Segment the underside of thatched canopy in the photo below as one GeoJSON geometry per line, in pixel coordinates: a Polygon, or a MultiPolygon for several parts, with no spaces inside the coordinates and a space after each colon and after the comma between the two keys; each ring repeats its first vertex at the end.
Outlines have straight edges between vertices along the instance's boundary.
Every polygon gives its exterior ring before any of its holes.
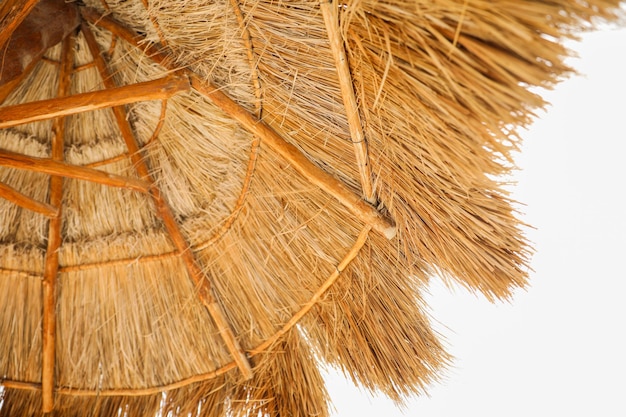
{"type": "Polygon", "coordinates": [[[399,401],[436,381],[450,359],[430,325],[420,294],[434,276],[484,295],[489,300],[506,299],[526,284],[530,249],[502,182],[514,166],[511,154],[519,148],[518,128],[527,125],[543,102],[534,87],[548,88],[569,72],[563,40],[615,16],[618,0],[499,1],[465,0],[382,1],[94,0],[3,0],[0,11],[0,416],[71,415],[315,416],[328,416],[328,398],[319,368],[335,365],[358,384],[399,401]]]}

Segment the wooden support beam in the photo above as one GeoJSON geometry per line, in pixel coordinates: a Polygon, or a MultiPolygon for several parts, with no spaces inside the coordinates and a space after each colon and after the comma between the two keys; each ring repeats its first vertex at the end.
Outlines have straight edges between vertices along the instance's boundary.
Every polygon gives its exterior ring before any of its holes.
{"type": "Polygon", "coordinates": [[[261,138],[262,143],[273,149],[277,153],[310,182],[334,197],[364,223],[371,225],[373,229],[390,239],[396,235],[396,226],[392,221],[384,216],[373,207],[353,192],[342,182],[310,161],[297,147],[288,142],[267,124],[259,120],[246,110],[231,99],[216,87],[203,81],[193,74],[190,78],[193,88],[210,99],[219,107],[232,117],[237,120],[249,131],[261,138]]]}
{"type": "Polygon", "coordinates": [[[12,127],[17,125],[90,111],[142,101],[166,99],[177,93],[191,89],[187,77],[176,75],[170,75],[159,79],[115,88],[38,101],[0,108],[0,128],[12,127]]]}
{"type": "MultiPolygon", "coordinates": [[[[151,184],[151,193],[156,206],[158,215],[162,220],[176,248],[180,254],[189,276],[197,290],[197,295],[207,309],[218,329],[219,333],[231,355],[245,378],[249,380],[252,376],[252,368],[243,350],[236,339],[226,318],[211,291],[209,279],[199,265],[175,218],[173,213],[149,173],[149,169],[126,116],[126,112],[122,106],[115,106],[113,110],[119,128],[129,151],[130,157],[140,177],[145,181],[151,184]]],[[[82,28],[85,39],[106,87],[115,88],[115,82],[108,72],[107,66],[100,54],[99,47],[91,30],[86,24],[82,28]]]]}
{"type": "Polygon", "coordinates": [[[51,218],[55,217],[59,215],[59,210],[55,207],[49,204],[38,201],[27,196],[21,193],[17,190],[1,182],[0,183],[0,198],[3,198],[21,207],[51,218]]]}
{"type": "MultiPolygon", "coordinates": [[[[188,75],[195,90],[204,95],[225,112],[238,121],[249,131],[261,138],[262,143],[270,147],[294,167],[297,171],[311,182],[335,198],[363,222],[372,225],[373,229],[390,239],[394,237],[397,231],[395,223],[383,215],[353,192],[342,182],[310,161],[297,147],[287,141],[268,125],[231,99],[215,86],[203,80],[189,69],[179,70],[188,75]]],[[[170,58],[160,51],[158,47],[145,42],[143,37],[125,27],[108,16],[102,16],[96,10],[83,8],[81,11],[85,20],[108,30],[130,43],[143,50],[147,56],[168,69],[176,69],[170,58]]]]}
{"type": "Polygon", "coordinates": [[[0,166],[9,167],[24,170],[39,172],[56,176],[83,180],[114,187],[125,188],[146,193],[150,191],[150,184],[142,180],[108,173],[90,168],[79,166],[44,158],[32,157],[0,149],[0,166]]]}
{"type": "MultiPolygon", "coordinates": [[[[42,376],[42,407],[44,413],[50,413],[54,408],[56,344],[56,321],[57,281],[59,266],[59,249],[61,245],[62,207],[63,177],[51,176],[50,183],[49,203],[59,211],[59,215],[51,219],[49,224],[48,239],[44,268],[43,285],[43,309],[42,376]]],[[[70,91],[71,74],[73,69],[75,37],[71,36],[65,38],[62,45],[58,92],[58,97],[66,97],[70,91]]],[[[51,148],[51,156],[53,161],[62,162],[64,153],[65,125],[65,117],[59,117],[54,120],[54,135],[51,148]]]]}
{"type": "Polygon", "coordinates": [[[334,58],[338,76],[342,97],[346,111],[347,119],[361,179],[361,184],[366,201],[373,204],[376,202],[376,198],[372,178],[372,173],[369,161],[367,144],[360,117],[353,83],[345,50],[344,41],[341,34],[339,26],[338,13],[339,8],[336,1],[322,0],[320,5],[328,35],[331,49],[334,58]]]}
{"type": "Polygon", "coordinates": [[[2,47],[11,37],[13,33],[28,15],[38,2],[40,0],[4,0],[0,5],[0,47],[2,47]]]}

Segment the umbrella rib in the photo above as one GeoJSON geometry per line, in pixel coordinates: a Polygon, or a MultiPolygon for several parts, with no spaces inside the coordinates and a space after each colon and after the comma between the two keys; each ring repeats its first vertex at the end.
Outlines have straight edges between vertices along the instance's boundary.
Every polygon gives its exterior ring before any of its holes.
{"type": "Polygon", "coordinates": [[[145,193],[149,192],[151,185],[143,180],[109,173],[85,167],[69,164],[52,159],[33,157],[20,154],[0,149],[0,166],[43,173],[55,176],[84,180],[109,186],[129,189],[145,193]]]}
{"type": "Polygon", "coordinates": [[[29,74],[33,71],[36,65],[32,65],[24,71],[16,78],[0,86],[0,105],[4,103],[7,98],[18,86],[21,82],[27,78],[29,74]]]}
{"type": "MultiPolygon", "coordinates": [[[[13,269],[4,268],[0,267],[0,275],[16,276],[26,278],[32,278],[41,280],[43,276],[39,273],[13,269]]],[[[2,380],[0,377],[0,385],[2,385],[2,380]]]]}
{"type": "Polygon", "coordinates": [[[254,55],[254,50],[252,41],[252,37],[245,22],[244,16],[237,0],[230,0],[230,3],[241,30],[241,35],[240,35],[245,47],[251,71],[251,77],[255,92],[255,96],[257,100],[255,104],[255,108],[257,112],[257,117],[261,118],[262,110],[262,92],[260,78],[254,55]]]}
{"type": "Polygon", "coordinates": [[[297,324],[300,319],[310,311],[317,303],[330,287],[332,287],[338,278],[345,269],[359,253],[367,240],[372,226],[367,225],[361,232],[357,238],[353,246],[341,262],[337,265],[336,269],[319,288],[307,303],[304,304],[299,311],[295,313],[289,321],[278,331],[264,342],[255,348],[249,351],[251,356],[263,352],[278,340],[286,333],[297,324]]]}
{"type": "Polygon", "coordinates": [[[335,198],[362,221],[389,239],[393,238],[397,231],[396,226],[392,220],[385,217],[372,206],[350,190],[345,184],[313,163],[294,145],[288,142],[267,124],[259,120],[213,85],[201,80],[197,75],[191,75],[191,83],[193,88],[210,99],[219,107],[232,117],[237,120],[247,129],[254,134],[262,138],[263,142],[291,164],[293,168],[310,182],[335,198]]]}
{"type": "MultiPolygon", "coordinates": [[[[50,219],[49,226],[48,241],[44,267],[43,284],[43,318],[42,329],[43,333],[42,352],[42,406],[44,414],[54,409],[54,398],[56,326],[57,283],[59,264],[59,249],[61,245],[61,233],[62,219],[61,215],[63,192],[63,178],[58,176],[50,176],[50,188],[49,204],[58,209],[58,215],[50,219]]],[[[69,93],[72,68],[73,66],[75,37],[71,35],[63,40],[61,55],[61,64],[59,74],[58,96],[63,97],[69,93]]],[[[54,120],[54,128],[55,134],[52,141],[51,152],[52,161],[63,161],[65,128],[65,117],[59,117],[54,120]]]]}
{"type": "Polygon", "coordinates": [[[41,202],[26,195],[11,187],[4,183],[0,182],[0,197],[5,199],[21,207],[48,217],[53,218],[59,216],[59,209],[56,207],[46,203],[41,202]]]}
{"type": "MultiPolygon", "coordinates": [[[[193,88],[200,93],[208,98],[226,113],[236,120],[251,133],[261,138],[264,143],[276,152],[310,182],[335,198],[363,222],[372,225],[373,229],[390,239],[394,237],[397,231],[395,223],[358,196],[347,186],[342,182],[310,161],[297,147],[287,141],[266,123],[256,117],[243,107],[230,98],[211,83],[203,80],[191,70],[184,68],[179,70],[189,76],[193,88]]],[[[101,15],[97,10],[82,7],[81,11],[85,20],[110,31],[136,47],[142,49],[147,56],[157,63],[172,71],[177,69],[169,57],[162,53],[157,46],[146,44],[144,37],[125,27],[110,17],[101,15]]]]}
{"type": "Polygon", "coordinates": [[[361,185],[367,202],[372,203],[376,203],[376,197],[372,179],[372,173],[368,153],[367,143],[362,125],[350,70],[343,39],[339,26],[338,13],[339,7],[335,1],[321,0],[320,5],[328,35],[331,50],[335,61],[342,97],[346,111],[347,119],[361,179],[361,185]]]}
{"type": "MultiPolygon", "coordinates": [[[[252,368],[246,356],[234,335],[225,315],[211,292],[211,284],[207,276],[202,270],[175,219],[174,215],[151,176],[146,162],[142,155],[130,125],[127,119],[125,110],[123,106],[117,106],[112,108],[119,129],[123,137],[130,154],[131,159],[140,177],[145,181],[151,184],[151,194],[157,209],[157,214],[161,219],[171,239],[179,253],[190,278],[196,286],[198,298],[202,301],[216,325],[219,333],[227,348],[245,378],[249,380],[252,376],[252,368]]],[[[100,53],[99,47],[93,33],[87,24],[83,24],[81,28],[89,49],[106,87],[111,88],[115,87],[115,82],[110,75],[106,64],[100,53]]]]}
{"type": "Polygon", "coordinates": [[[157,262],[158,261],[170,258],[179,257],[179,251],[173,251],[171,252],[166,252],[159,254],[149,255],[131,258],[116,259],[107,261],[72,265],[61,266],[58,272],[65,273],[99,268],[106,267],[110,267],[119,265],[126,266],[137,263],[157,262]]]}
{"type": "Polygon", "coordinates": [[[4,107],[0,108],[0,128],[5,128],[42,120],[84,112],[91,111],[143,101],[166,99],[182,91],[188,91],[190,87],[187,78],[176,75],[170,75],[155,80],[114,88],[109,88],[98,91],[84,93],[4,107]]]}
{"type": "Polygon", "coordinates": [[[21,73],[18,77],[7,83],[0,86],[0,105],[2,105],[6,99],[17,87],[32,71],[33,68],[30,69],[21,73]]]}

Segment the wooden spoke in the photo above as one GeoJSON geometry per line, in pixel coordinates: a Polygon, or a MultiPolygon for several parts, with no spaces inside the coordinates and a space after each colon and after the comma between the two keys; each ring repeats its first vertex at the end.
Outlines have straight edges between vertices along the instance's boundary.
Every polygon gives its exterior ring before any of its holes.
{"type": "MultiPolygon", "coordinates": [[[[162,220],[176,248],[179,252],[190,278],[196,287],[198,296],[205,306],[215,323],[222,338],[235,362],[246,379],[252,378],[252,368],[243,350],[237,341],[225,316],[211,292],[210,282],[197,262],[193,253],[175,219],[174,215],[150,175],[149,170],[126,116],[123,106],[117,106],[112,108],[117,122],[130,154],[131,159],[140,177],[145,181],[151,184],[151,193],[156,206],[158,215],[162,220]]],[[[115,84],[109,73],[106,64],[100,54],[98,45],[92,32],[87,25],[83,25],[82,30],[97,67],[107,88],[114,88],[115,84]]]]}
{"type": "Polygon", "coordinates": [[[51,218],[59,216],[59,209],[49,204],[38,201],[23,194],[11,187],[1,182],[0,183],[0,197],[12,202],[21,207],[51,218]]]}
{"type": "MultiPolygon", "coordinates": [[[[288,162],[302,175],[312,183],[331,195],[347,208],[363,222],[372,225],[373,229],[390,239],[394,237],[397,231],[395,223],[383,215],[353,192],[343,183],[311,162],[297,147],[287,141],[268,125],[256,117],[234,101],[212,84],[204,81],[189,69],[182,70],[189,77],[193,88],[208,98],[225,112],[238,121],[250,132],[261,138],[263,144],[267,145],[280,155],[288,162]]],[[[107,16],[102,16],[95,10],[86,8],[81,10],[86,20],[106,29],[130,43],[141,49],[156,62],[169,69],[176,69],[169,58],[159,50],[156,46],[143,42],[144,38],[107,16]]]]}
{"type": "Polygon", "coordinates": [[[191,89],[187,77],[176,75],[171,75],[156,80],[115,88],[63,97],[27,103],[0,108],[0,129],[36,121],[46,120],[52,118],[90,111],[142,101],[166,99],[177,93],[191,89]]]}
{"type": "MultiPolygon", "coordinates": [[[[62,191],[63,181],[62,177],[52,176],[50,180],[50,191],[49,204],[59,209],[59,215],[51,219],[49,225],[48,242],[44,267],[43,286],[43,322],[42,373],[42,387],[43,413],[50,413],[54,407],[54,398],[56,326],[57,281],[59,265],[59,258],[58,254],[61,243],[62,207],[62,191]]],[[[61,64],[59,78],[58,97],[63,97],[69,94],[71,76],[73,67],[75,36],[68,36],[63,42],[61,56],[61,64]]],[[[55,135],[52,141],[51,154],[53,161],[62,161],[65,135],[65,118],[61,117],[54,120],[54,127],[55,135]]]]}
{"type": "Polygon", "coordinates": [[[343,38],[340,32],[338,17],[338,12],[339,8],[335,1],[321,1],[320,6],[328,34],[331,50],[334,58],[340,85],[342,97],[346,111],[348,123],[355,152],[358,166],[361,178],[361,183],[366,200],[370,203],[375,203],[376,201],[372,178],[372,173],[369,161],[367,145],[361,121],[348,62],[346,55],[343,38]]]}
{"type": "Polygon", "coordinates": [[[302,175],[312,183],[331,195],[347,208],[363,222],[372,225],[373,229],[390,239],[396,235],[396,227],[392,220],[385,217],[372,206],[355,194],[343,183],[327,172],[321,169],[313,163],[295,146],[287,141],[268,125],[256,118],[213,85],[202,81],[199,77],[192,75],[191,80],[193,88],[210,99],[232,117],[239,121],[245,128],[262,139],[262,143],[270,147],[287,161],[302,175]]]}
{"type": "Polygon", "coordinates": [[[143,180],[112,174],[90,168],[73,165],[51,159],[32,157],[0,149],[0,166],[4,166],[19,169],[38,172],[56,176],[84,180],[109,186],[129,189],[146,193],[150,191],[150,184],[143,180]]]}

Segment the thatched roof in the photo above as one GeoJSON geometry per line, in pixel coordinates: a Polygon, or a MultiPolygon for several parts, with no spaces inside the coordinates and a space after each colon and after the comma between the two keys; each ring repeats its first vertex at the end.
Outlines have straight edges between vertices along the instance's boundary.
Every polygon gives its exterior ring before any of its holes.
{"type": "Polygon", "coordinates": [[[450,359],[430,325],[421,294],[430,278],[459,284],[492,300],[505,299],[527,284],[529,245],[503,186],[519,145],[518,129],[530,123],[534,110],[545,105],[534,87],[548,88],[569,72],[562,40],[592,27],[595,18],[613,19],[618,0],[500,1],[320,1],[88,0],[83,2],[7,0],[0,6],[0,40],[4,57],[0,81],[0,415],[119,415],[152,415],[245,416],[252,415],[327,416],[328,398],[319,369],[326,364],[338,367],[357,383],[399,401],[435,382],[450,359]]]}

